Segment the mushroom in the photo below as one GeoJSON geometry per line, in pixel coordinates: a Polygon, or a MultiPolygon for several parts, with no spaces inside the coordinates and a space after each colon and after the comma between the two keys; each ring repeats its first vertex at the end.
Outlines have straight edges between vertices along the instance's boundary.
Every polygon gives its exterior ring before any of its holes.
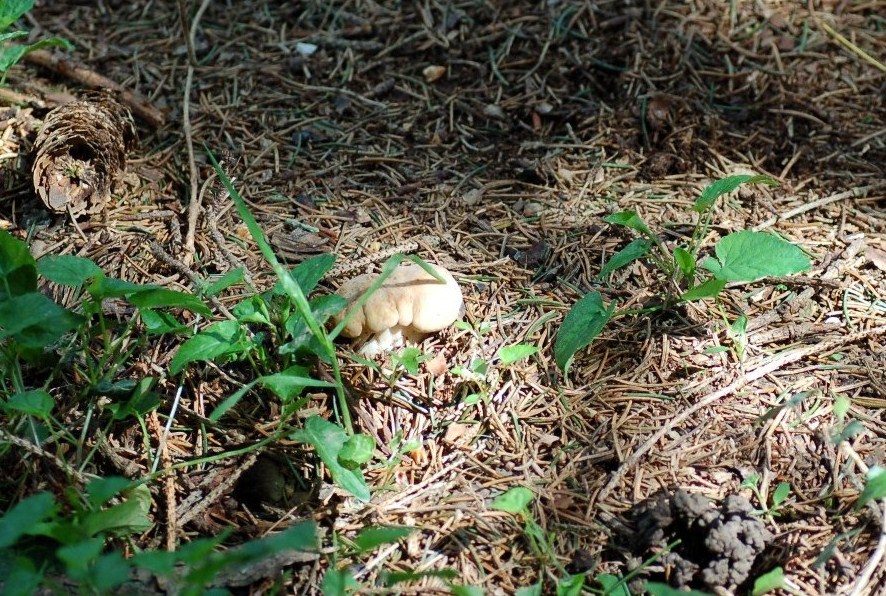
{"type": "MultiPolygon", "coordinates": [[[[371,358],[382,352],[402,346],[406,341],[419,342],[428,335],[448,327],[464,313],[464,303],[461,289],[449,271],[437,265],[429,265],[446,283],[440,282],[418,265],[408,263],[399,266],[352,316],[340,333],[345,337],[366,341],[359,350],[360,355],[371,358]]],[[[363,274],[343,283],[338,292],[352,306],[379,276],[374,274],[363,274]]],[[[335,315],[333,319],[337,325],[355,309],[351,306],[335,315]]]]}

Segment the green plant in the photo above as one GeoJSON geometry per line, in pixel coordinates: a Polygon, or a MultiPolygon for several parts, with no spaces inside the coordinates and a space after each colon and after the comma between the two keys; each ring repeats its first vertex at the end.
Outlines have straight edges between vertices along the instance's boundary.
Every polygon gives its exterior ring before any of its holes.
{"type": "Polygon", "coordinates": [[[733,191],[743,184],[755,183],[776,184],[775,180],[766,176],[736,175],[719,180],[706,187],[692,207],[699,217],[686,244],[669,249],[634,211],[623,211],[603,218],[609,223],[626,227],[641,234],[641,238],[636,239],[612,257],[601,270],[600,278],[605,279],[613,272],[641,258],[647,257],[661,273],[665,289],[658,304],[647,308],[617,312],[615,303],[605,304],[599,291],[588,293],[569,310],[557,334],[554,350],[555,360],[562,371],[567,371],[576,352],[590,344],[613,317],[631,314],[646,314],[671,308],[680,303],[716,297],[725,287],[728,282],[761,280],[766,277],[787,275],[805,270],[811,263],[799,248],[773,234],[744,230],[724,236],[714,246],[714,255],[701,262],[701,269],[708,271],[705,276],[697,266],[698,256],[711,225],[712,208],[718,197],[733,191]]]}
{"type": "Polygon", "coordinates": [[[72,49],[72,45],[67,40],[56,37],[42,39],[32,44],[8,43],[12,40],[26,37],[29,33],[19,30],[6,32],[6,30],[34,6],[34,0],[0,0],[0,75],[0,84],[4,84],[7,71],[22,59],[24,55],[32,51],[49,47],[61,47],[65,49],[72,49]]]}
{"type": "MultiPolygon", "coordinates": [[[[581,594],[586,578],[586,573],[572,574],[567,573],[556,553],[554,546],[555,534],[546,532],[534,518],[528,507],[535,497],[532,491],[524,487],[513,487],[495,498],[491,505],[492,509],[509,513],[518,517],[522,522],[523,533],[531,550],[538,558],[542,567],[553,567],[561,574],[555,587],[555,593],[559,596],[576,596],[581,594]]],[[[543,593],[541,580],[537,584],[522,588],[520,596],[543,593]]]]}
{"type": "Polygon", "coordinates": [[[766,497],[759,488],[761,478],[760,474],[756,473],[749,476],[741,483],[740,488],[748,488],[756,496],[761,508],[755,513],[773,516],[774,517],[781,515],[779,510],[790,493],[791,487],[789,483],[784,481],[780,482],[772,493],[771,500],[766,497]]]}

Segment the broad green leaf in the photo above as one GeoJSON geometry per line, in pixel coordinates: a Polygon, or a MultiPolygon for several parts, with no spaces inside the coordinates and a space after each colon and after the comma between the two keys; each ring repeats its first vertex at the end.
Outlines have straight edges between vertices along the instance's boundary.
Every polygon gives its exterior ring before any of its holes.
{"type": "Polygon", "coordinates": [[[290,439],[312,445],[321,459],[329,470],[335,484],[354,495],[359,500],[367,503],[370,499],[370,493],[365,480],[360,470],[350,470],[341,465],[338,460],[339,455],[348,438],[344,429],[318,416],[313,416],[305,420],[305,428],[290,435],[290,439]]]}
{"type": "Polygon", "coordinates": [[[603,593],[607,596],[631,596],[630,592],[625,584],[624,580],[617,576],[609,574],[598,574],[595,578],[598,583],[603,587],[603,593]]]}
{"type": "Polygon", "coordinates": [[[557,333],[554,349],[555,361],[564,373],[568,372],[575,353],[588,345],[599,335],[603,328],[613,316],[615,306],[614,302],[607,307],[603,302],[599,292],[590,292],[577,302],[567,314],[557,333]]]}
{"type": "Polygon", "coordinates": [[[77,287],[81,286],[86,282],[96,276],[102,274],[102,269],[90,259],[69,255],[48,255],[41,258],[37,263],[37,272],[43,277],[62,286],[77,287]]]}
{"type": "Polygon", "coordinates": [[[44,38],[32,44],[24,45],[16,45],[4,48],[0,52],[0,72],[4,73],[23,58],[28,53],[45,48],[56,47],[60,47],[67,50],[73,49],[73,45],[65,39],[56,37],[44,38]]]}
{"type": "Polygon", "coordinates": [[[809,260],[800,248],[772,234],[748,230],[744,230],[724,236],[715,246],[716,260],[710,258],[705,261],[704,267],[712,272],[715,277],[728,281],[740,281],[751,282],[770,276],[782,276],[800,272],[809,268],[810,264],[809,260]]]}
{"type": "Polygon", "coordinates": [[[35,292],[16,296],[0,303],[0,338],[11,337],[24,347],[41,348],[49,346],[69,331],[79,326],[84,321],[82,317],[63,308],[42,294],[35,292]]]}
{"type": "Polygon", "coordinates": [[[531,503],[535,496],[533,492],[527,488],[519,486],[510,489],[495,498],[490,506],[494,509],[514,514],[526,514],[528,511],[528,505],[531,503]]]}
{"type": "Polygon", "coordinates": [[[559,580],[556,587],[556,596],[579,596],[582,592],[586,578],[586,573],[581,573],[574,575],[567,575],[559,580]]]}
{"type": "Polygon", "coordinates": [[[691,253],[683,247],[679,246],[674,248],[673,253],[674,260],[677,266],[686,278],[692,280],[694,277],[696,269],[696,263],[691,253]]]}
{"type": "Polygon", "coordinates": [[[354,577],[352,573],[349,569],[339,569],[334,566],[330,566],[324,575],[321,585],[321,591],[324,596],[355,596],[359,591],[361,585],[354,577]]]}
{"type": "Polygon", "coordinates": [[[115,588],[130,580],[130,576],[131,568],[128,562],[119,551],[113,551],[99,556],[89,570],[89,585],[99,593],[106,594],[115,588]]]}
{"type": "Polygon", "coordinates": [[[233,285],[240,282],[244,279],[244,269],[241,267],[230,271],[222,276],[217,280],[208,285],[204,291],[205,294],[209,296],[213,296],[218,294],[233,285]]]}
{"type": "Polygon", "coordinates": [[[181,308],[205,316],[211,316],[212,312],[198,297],[188,293],[162,288],[152,288],[135,292],[127,298],[130,303],[139,308],[181,308]]]}
{"type": "Polygon", "coordinates": [[[239,303],[231,310],[232,314],[242,323],[255,323],[272,326],[271,318],[267,303],[262,295],[252,295],[239,303]]]}
{"type": "Polygon", "coordinates": [[[855,506],[856,512],[870,502],[886,498],[886,469],[876,465],[869,468],[867,475],[867,480],[864,488],[859,496],[855,506]]]}
{"type": "Polygon", "coordinates": [[[449,587],[452,596],[484,596],[485,593],[482,587],[465,585],[451,584],[449,587]]]}
{"type": "Polygon", "coordinates": [[[626,210],[604,217],[604,221],[611,224],[620,225],[642,233],[651,239],[653,237],[653,233],[643,221],[636,212],[630,210],[626,210]]]}
{"type": "Polygon", "coordinates": [[[0,3],[0,32],[5,30],[14,23],[27,12],[33,8],[34,0],[2,0],[0,3]]]}
{"type": "Polygon", "coordinates": [[[530,586],[520,588],[515,592],[515,596],[542,596],[542,590],[543,584],[540,580],[539,582],[530,586]]]}
{"type": "Polygon", "coordinates": [[[139,314],[143,322],[148,333],[157,335],[166,334],[189,334],[191,330],[190,326],[182,324],[172,314],[162,311],[157,311],[147,308],[139,308],[139,314]]]}
{"type": "Polygon", "coordinates": [[[364,434],[355,434],[347,439],[338,456],[338,460],[340,464],[349,469],[356,469],[370,461],[373,457],[376,446],[375,440],[371,436],[364,434]]]}
{"type": "Polygon", "coordinates": [[[735,190],[743,184],[762,183],[772,186],[777,186],[778,182],[774,179],[768,176],[762,175],[736,175],[717,180],[705,188],[700,196],[693,205],[693,210],[699,213],[702,213],[709,209],[718,198],[735,190]]]}
{"type": "Polygon", "coordinates": [[[103,505],[113,497],[120,493],[130,485],[131,481],[126,478],[114,476],[96,478],[90,481],[86,486],[86,492],[89,497],[89,503],[94,507],[99,507],[103,505]]]}
{"type": "Polygon", "coordinates": [[[843,421],[848,413],[851,406],[851,400],[845,393],[839,393],[835,398],[833,406],[833,411],[838,420],[843,421]]]}
{"type": "Polygon", "coordinates": [[[9,570],[4,580],[5,585],[2,594],[4,596],[32,596],[39,593],[39,588],[43,584],[44,578],[43,571],[38,571],[35,566],[33,561],[29,558],[21,556],[16,556],[11,561],[9,570]]]}
{"type": "Polygon", "coordinates": [[[149,289],[158,289],[159,286],[139,284],[122,280],[107,277],[103,274],[95,277],[87,287],[88,292],[97,300],[108,298],[114,298],[123,297],[131,294],[149,289]]]}
{"type": "Polygon", "coordinates": [[[44,420],[48,418],[55,404],[54,400],[50,394],[43,390],[30,390],[12,395],[5,404],[5,409],[15,411],[34,416],[44,420]]]}
{"type": "Polygon", "coordinates": [[[374,527],[365,527],[361,529],[354,541],[354,546],[358,553],[365,553],[373,550],[381,545],[395,543],[411,534],[416,529],[412,527],[394,526],[378,526],[374,527]]]}
{"type": "Polygon", "coordinates": [[[791,485],[787,482],[783,482],[785,481],[779,483],[772,495],[771,502],[772,500],[772,507],[775,508],[781,505],[785,500],[789,494],[791,489],[791,485]]]}
{"type": "Polygon", "coordinates": [[[604,280],[608,278],[611,273],[628,265],[634,261],[647,255],[653,243],[649,240],[644,238],[634,240],[622,249],[613,255],[606,263],[599,273],[598,278],[604,280]]]}
{"type": "Polygon", "coordinates": [[[712,596],[710,593],[694,590],[687,591],[676,589],[665,583],[653,582],[647,582],[644,587],[647,593],[651,596],[712,596]]]}
{"type": "Polygon", "coordinates": [[[724,289],[727,281],[713,277],[685,292],[680,298],[680,302],[687,302],[716,297],[724,289]]]}
{"type": "Polygon", "coordinates": [[[128,491],[125,501],[101,510],[88,513],[83,522],[83,531],[89,536],[93,536],[103,533],[109,533],[121,536],[146,531],[152,527],[153,523],[149,517],[151,501],[151,494],[146,485],[139,485],[128,491]]]}
{"type": "Polygon", "coordinates": [[[514,345],[504,346],[498,351],[497,356],[503,365],[507,366],[521,360],[529,357],[538,352],[538,346],[525,344],[516,344],[514,345]]]}
{"type": "Polygon", "coordinates": [[[0,301],[36,291],[37,287],[37,278],[36,263],[29,251],[27,244],[13,236],[4,230],[0,230],[0,301]]]}
{"type": "Polygon", "coordinates": [[[29,533],[38,525],[54,515],[56,508],[54,497],[50,492],[39,492],[20,501],[5,513],[0,520],[0,548],[8,548],[14,545],[22,535],[29,533]]]}
{"type": "MultiPolygon", "coordinates": [[[[305,295],[309,294],[313,290],[335,263],[337,257],[333,254],[325,253],[308,258],[297,265],[290,273],[290,274],[305,295]]],[[[274,288],[274,293],[278,295],[285,293],[279,280],[274,288]]]]}
{"type": "Polygon", "coordinates": [[[213,324],[193,337],[184,342],[179,348],[169,365],[170,373],[174,375],[180,373],[189,363],[199,361],[211,361],[221,356],[239,352],[244,348],[242,344],[244,337],[243,331],[238,321],[225,320],[213,324]]]}
{"type": "Polygon", "coordinates": [[[294,365],[279,373],[260,377],[258,381],[262,386],[267,388],[282,400],[286,401],[300,394],[305,387],[335,387],[334,383],[315,379],[308,376],[310,372],[310,368],[306,366],[294,365]]]}
{"type": "Polygon", "coordinates": [[[56,555],[65,565],[67,573],[75,579],[81,580],[85,579],[86,571],[91,563],[98,557],[104,546],[104,538],[99,537],[82,540],[77,540],[63,546],[56,550],[56,555]]]}
{"type": "Polygon", "coordinates": [[[752,592],[752,596],[759,596],[776,590],[785,588],[786,584],[783,567],[775,567],[774,569],[758,577],[754,582],[752,592]]]}

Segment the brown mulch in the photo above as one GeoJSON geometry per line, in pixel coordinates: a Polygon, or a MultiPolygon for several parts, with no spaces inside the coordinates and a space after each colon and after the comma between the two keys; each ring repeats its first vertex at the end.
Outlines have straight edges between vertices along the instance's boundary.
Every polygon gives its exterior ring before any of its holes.
{"type": "MultiPolygon", "coordinates": [[[[291,264],[318,252],[335,252],[341,264],[415,241],[418,255],[450,268],[463,285],[469,326],[431,339],[423,348],[446,358],[445,374],[389,377],[342,355],[361,430],[376,436],[383,466],[368,473],[374,499],[365,506],[323,487],[299,508],[256,516],[224,492],[177,529],[179,543],[233,525],[242,539],[306,516],[349,539],[366,524],[410,525],[420,529],[396,548],[382,548],[356,572],[370,586],[386,571],[455,569],[461,582],[506,595],[543,578],[548,592],[559,571],[533,554],[513,516],[490,509],[492,499],[511,486],[527,486],[538,495],[531,511],[553,538],[559,562],[572,572],[626,573],[626,555],[616,544],[628,509],[661,489],[681,488],[720,500],[756,474],[766,495],[784,480],[792,486],[783,517],[766,518],[775,538],[767,567],[779,565],[801,593],[849,592],[859,580],[874,594],[886,586],[882,564],[867,579],[861,575],[884,531],[877,507],[852,511],[868,467],[884,463],[884,334],[850,335],[886,324],[885,250],[886,74],[827,31],[832,29],[881,62],[886,54],[886,2],[812,2],[813,13],[794,2],[477,2],[373,3],[210,2],[194,31],[195,63],[188,83],[189,49],[175,2],[38,2],[31,25],[76,43],[71,59],[137,93],[166,115],[164,126],[139,123],[140,146],[105,212],[76,220],[46,212],[31,187],[30,152],[40,121],[61,94],[81,96],[83,87],[32,63],[15,67],[6,84],[25,101],[0,100],[0,215],[17,234],[32,238],[35,253],[76,254],[93,258],[112,276],[194,290],[175,261],[210,279],[244,263],[258,287],[270,284],[269,271],[232,208],[213,204],[211,168],[202,146],[229,157],[229,173],[282,256],[291,264]],[[718,201],[710,240],[746,227],[772,231],[808,250],[814,267],[802,277],[732,287],[716,302],[696,303],[666,315],[618,318],[562,375],[553,363],[553,342],[561,317],[582,294],[594,288],[624,308],[642,307],[664,288],[651,267],[639,262],[602,285],[596,278],[604,261],[632,238],[601,221],[608,213],[633,208],[671,244],[691,233],[693,201],[707,182],[735,173],[766,173],[780,180],[778,188],[750,187],[718,201]],[[833,413],[838,395],[851,399],[848,418],[862,422],[862,431],[837,446],[829,437],[847,424],[833,413]],[[519,343],[539,345],[538,355],[506,368],[495,363],[500,347],[519,343]],[[473,380],[452,373],[479,358],[493,362],[489,376],[473,380]],[[750,321],[743,347],[729,336],[728,325],[743,313],[750,321]],[[730,386],[735,388],[675,424],[671,422],[700,400],[730,386]],[[754,371],[807,346],[819,346],[758,376],[754,371]],[[196,228],[189,225],[188,202],[202,201],[196,228]],[[401,454],[396,446],[412,438],[421,447],[401,454]],[[812,565],[829,544],[836,549],[823,565],[812,565]]],[[[198,420],[237,388],[223,371],[208,369],[187,382],[170,458],[176,462],[203,457],[205,446],[232,448],[267,436],[278,413],[271,404],[252,405],[220,429],[202,432],[198,420]]],[[[194,466],[154,488],[158,523],[143,545],[166,544],[166,503],[186,503],[219,481],[214,471],[194,466]]],[[[108,438],[126,460],[150,468],[138,428],[108,438]]],[[[163,372],[175,347],[163,339],[144,354],[143,365],[163,372]]],[[[293,591],[315,593],[323,568],[296,573],[293,591]]],[[[427,577],[404,593],[445,589],[442,581],[427,577]]],[[[122,474],[110,455],[93,471],[122,474]]],[[[171,402],[176,379],[165,379],[157,389],[171,402]]],[[[216,461],[220,469],[241,469],[242,458],[216,461]]],[[[169,402],[164,400],[157,423],[164,425],[169,402]]]]}

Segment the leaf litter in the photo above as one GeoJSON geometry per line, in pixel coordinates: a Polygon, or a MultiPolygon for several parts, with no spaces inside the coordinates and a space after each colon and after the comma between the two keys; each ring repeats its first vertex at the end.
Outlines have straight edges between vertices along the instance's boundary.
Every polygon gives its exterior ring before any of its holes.
{"type": "MultiPolygon", "coordinates": [[[[882,167],[886,160],[881,73],[832,37],[820,21],[872,55],[883,55],[882,3],[819,2],[815,14],[793,2],[679,3],[627,6],[622,2],[475,3],[435,1],[396,8],[374,3],[209,3],[198,28],[189,117],[195,146],[231,152],[230,172],[267,233],[294,262],[327,245],[348,263],[415,240],[418,254],[453,271],[465,291],[466,325],[421,344],[435,371],[397,376],[352,360],[345,367],[356,419],[389,463],[368,475],[374,493],[368,506],[328,489],[307,487],[292,512],[272,508],[256,517],[219,478],[250,463],[237,456],[178,470],[171,484],[151,485],[155,503],[178,503],[182,535],[212,535],[229,525],[239,541],[305,516],[350,539],[368,524],[418,527],[398,549],[384,551],[357,578],[370,585],[387,572],[455,569],[459,582],[502,594],[555,577],[529,547],[521,527],[492,507],[493,499],[515,486],[532,487],[531,513],[554,538],[556,556],[572,573],[625,574],[627,559],[609,539],[632,507],[662,490],[682,489],[718,502],[737,492],[749,475],[761,474],[763,488],[790,483],[789,516],[766,524],[775,537],[767,555],[803,593],[884,587],[883,573],[863,573],[883,529],[873,509],[852,510],[869,466],[883,462],[883,336],[876,334],[841,343],[851,333],[882,327],[883,312],[864,307],[884,299],[886,280],[868,248],[885,250],[882,167]],[[632,239],[602,221],[607,215],[633,209],[670,243],[690,232],[692,204],[709,181],[737,173],[771,175],[780,186],[741,189],[714,207],[713,240],[741,230],[767,228],[808,251],[814,267],[805,275],[727,288],[719,305],[709,301],[648,320],[620,318],[562,376],[555,365],[553,340],[564,313],[590,289],[625,307],[645,304],[655,295],[653,272],[639,260],[600,284],[600,269],[632,239]],[[669,427],[682,411],[801,345],[831,346],[775,369],[669,427]],[[849,417],[862,425],[850,443],[830,441],[846,422],[833,413],[836,395],[850,399],[849,417]],[[538,353],[504,367],[493,362],[502,346],[536,344],[538,353]],[[726,328],[742,314],[754,326],[740,352],[726,328]],[[666,432],[631,466],[624,465],[662,427],[666,432]],[[544,257],[519,259],[542,247],[544,257]],[[478,373],[477,361],[494,363],[478,373]]],[[[182,269],[189,189],[206,192],[212,169],[199,150],[194,157],[198,180],[191,179],[181,125],[186,48],[175,3],[40,4],[32,16],[46,31],[76,34],[76,61],[109,79],[132,87],[166,114],[166,125],[138,124],[141,147],[128,158],[127,173],[100,213],[79,215],[76,230],[66,215],[49,214],[35,198],[27,167],[38,125],[61,94],[83,97],[83,88],[35,63],[11,69],[7,86],[25,101],[0,100],[0,214],[20,236],[30,229],[34,252],[88,256],[112,276],[194,292],[194,282],[182,269]]],[[[200,426],[212,409],[248,380],[209,366],[190,379],[169,439],[176,463],[230,450],[271,433],[280,412],[272,400],[254,400],[214,426],[200,426]]],[[[242,267],[261,288],[274,281],[231,208],[204,201],[195,241],[197,274],[213,280],[242,267]]],[[[84,435],[103,455],[88,464],[94,474],[144,474],[150,466],[139,428],[117,425],[107,437],[97,429],[84,435]]],[[[147,370],[168,369],[173,350],[159,338],[122,377],[140,378],[147,370]]],[[[323,567],[295,566],[294,589],[317,592],[323,567]]],[[[445,588],[440,578],[427,575],[408,585],[405,594],[445,588]]],[[[165,418],[177,384],[165,379],[156,386],[165,418]]],[[[326,392],[310,392],[312,412],[332,417],[326,392]]],[[[139,546],[155,546],[165,539],[164,514],[139,546]]],[[[7,455],[9,478],[20,477],[35,464],[7,455]]],[[[30,479],[60,476],[63,471],[46,460],[30,479]]],[[[79,434],[82,412],[70,404],[69,420],[79,434]]],[[[230,289],[218,298],[229,305],[245,290],[230,289]]]]}

